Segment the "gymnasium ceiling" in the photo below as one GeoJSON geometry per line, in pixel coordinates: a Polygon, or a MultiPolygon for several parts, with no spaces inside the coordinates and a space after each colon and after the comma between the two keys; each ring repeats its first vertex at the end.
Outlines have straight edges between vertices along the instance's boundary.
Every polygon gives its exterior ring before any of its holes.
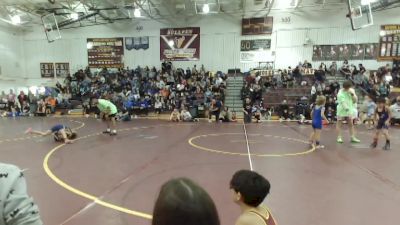
{"type": "MultiPolygon", "coordinates": [[[[42,23],[40,17],[54,13],[62,28],[68,28],[72,27],[111,23],[124,20],[141,20],[145,19],[156,20],[163,23],[174,24],[184,21],[189,22],[193,22],[199,19],[203,16],[227,16],[236,18],[266,15],[269,13],[277,11],[287,11],[292,12],[310,10],[335,10],[346,9],[348,0],[0,0],[0,21],[22,27],[42,23]],[[202,12],[204,4],[208,4],[210,12],[206,15],[202,12]],[[13,24],[11,18],[17,15],[21,21],[17,24],[13,24]],[[134,15],[135,9],[140,11],[141,17],[137,19],[134,15]],[[75,13],[75,17],[71,16],[75,13]]],[[[400,0],[375,0],[374,6],[378,9],[400,6],[400,0]]]]}

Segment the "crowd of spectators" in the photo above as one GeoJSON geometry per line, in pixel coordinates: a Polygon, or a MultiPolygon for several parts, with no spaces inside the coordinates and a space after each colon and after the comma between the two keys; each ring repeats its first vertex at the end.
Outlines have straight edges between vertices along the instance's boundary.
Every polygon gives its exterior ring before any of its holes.
{"type": "Polygon", "coordinates": [[[222,111],[222,106],[224,101],[226,88],[226,76],[223,72],[212,73],[207,71],[203,65],[199,68],[195,65],[193,68],[184,70],[180,68],[175,69],[171,62],[163,62],[160,69],[146,67],[133,69],[120,69],[117,71],[111,71],[105,68],[93,73],[88,67],[84,70],[80,70],[71,76],[67,76],[63,82],[58,82],[56,91],[39,97],[31,92],[27,96],[22,92],[17,98],[12,90],[8,94],[2,93],[1,98],[5,106],[4,114],[10,116],[30,114],[41,115],[45,115],[49,113],[53,113],[56,108],[72,109],[74,102],[82,103],[85,113],[91,113],[96,111],[95,107],[90,105],[90,98],[103,98],[112,101],[118,108],[122,115],[134,116],[142,113],[147,114],[150,110],[160,113],[167,111],[169,112],[175,109],[179,111],[185,109],[189,110],[193,118],[197,117],[198,111],[209,107],[215,101],[219,103],[219,107],[218,112],[222,111]],[[23,96],[20,101],[20,96],[23,96]]]}
{"type": "Polygon", "coordinates": [[[311,108],[318,95],[323,95],[327,97],[326,110],[326,115],[329,120],[335,121],[336,109],[336,96],[340,88],[339,77],[341,76],[346,79],[352,81],[355,87],[359,89],[362,95],[367,95],[376,100],[383,97],[388,98],[391,91],[391,87],[400,87],[400,68],[394,64],[392,69],[389,64],[379,68],[375,71],[368,71],[361,63],[358,66],[350,65],[346,59],[339,69],[337,62],[332,62],[329,67],[322,62],[316,69],[312,69],[312,64],[307,61],[300,63],[293,69],[289,67],[286,69],[274,71],[270,76],[262,76],[258,73],[246,77],[244,85],[241,92],[241,96],[244,101],[244,111],[249,111],[244,115],[251,115],[248,119],[252,116],[258,116],[259,112],[269,118],[272,113],[277,112],[281,120],[293,120],[291,119],[303,120],[310,117],[311,108]],[[273,106],[268,107],[268,101],[264,106],[263,101],[263,95],[268,94],[268,90],[274,90],[278,88],[290,88],[293,87],[301,87],[310,88],[310,95],[299,96],[295,106],[291,105],[285,99],[275,110],[273,106]],[[327,75],[334,78],[327,80],[327,75]],[[306,74],[311,75],[305,79],[306,74]],[[313,74],[309,74],[311,70],[313,74]]]}

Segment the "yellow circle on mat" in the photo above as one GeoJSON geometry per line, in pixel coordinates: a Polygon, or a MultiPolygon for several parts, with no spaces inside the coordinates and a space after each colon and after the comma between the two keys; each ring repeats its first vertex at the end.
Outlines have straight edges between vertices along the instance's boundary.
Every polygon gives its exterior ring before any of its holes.
{"type": "MultiPolygon", "coordinates": [[[[215,133],[217,134],[213,134],[201,135],[193,137],[188,140],[188,143],[195,148],[206,151],[214,153],[230,155],[246,156],[250,155],[247,153],[243,153],[233,152],[222,150],[208,148],[194,143],[194,140],[200,139],[201,138],[213,136],[234,135],[245,135],[242,133],[215,133]]],[[[252,156],[263,157],[282,157],[295,156],[299,156],[311,153],[315,151],[315,147],[312,147],[312,148],[305,151],[293,153],[271,154],[261,154],[253,153],[249,154],[252,156]]],[[[253,137],[260,136],[279,139],[290,141],[298,142],[308,144],[308,142],[303,140],[298,139],[279,136],[274,135],[262,134],[250,134],[247,136],[253,137]]]]}
{"type": "MultiPolygon", "coordinates": [[[[43,161],[43,167],[47,175],[55,182],[63,188],[77,195],[92,201],[96,204],[115,210],[121,212],[135,216],[147,219],[152,219],[152,215],[147,213],[133,210],[120,206],[107,202],[89,193],[80,190],[68,184],[61,179],[56,176],[49,167],[49,161],[52,155],[67,144],[61,144],[54,148],[49,152],[48,152],[43,161]]],[[[149,127],[134,127],[119,130],[117,131],[126,131],[142,129],[151,128],[149,127]]],[[[84,139],[102,134],[100,133],[97,133],[89,135],[76,139],[79,140],[84,139]]]]}

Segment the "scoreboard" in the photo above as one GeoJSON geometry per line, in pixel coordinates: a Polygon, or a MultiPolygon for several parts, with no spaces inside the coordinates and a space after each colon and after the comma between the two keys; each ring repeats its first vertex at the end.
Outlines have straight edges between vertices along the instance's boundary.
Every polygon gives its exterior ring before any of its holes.
{"type": "Polygon", "coordinates": [[[380,37],[380,43],[378,60],[400,60],[400,25],[383,25],[381,26],[380,37]]]}

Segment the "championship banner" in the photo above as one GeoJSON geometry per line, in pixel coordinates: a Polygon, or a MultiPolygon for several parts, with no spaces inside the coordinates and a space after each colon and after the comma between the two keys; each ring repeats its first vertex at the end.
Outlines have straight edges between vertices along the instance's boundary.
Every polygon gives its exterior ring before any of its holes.
{"type": "Polygon", "coordinates": [[[70,74],[69,63],[55,63],[56,75],[57,78],[64,78],[68,76],[70,74]]]}
{"type": "Polygon", "coordinates": [[[145,37],[126,37],[125,40],[125,46],[127,50],[131,50],[133,49],[137,50],[141,49],[146,50],[149,48],[149,37],[147,36],[145,37]]]}
{"type": "Polygon", "coordinates": [[[123,38],[88,38],[87,41],[88,56],[89,68],[122,68],[124,67],[123,59],[124,53],[123,38]]]}
{"type": "Polygon", "coordinates": [[[188,27],[186,28],[169,28],[160,30],[160,60],[177,61],[196,61],[200,59],[200,27],[188,27]]]}
{"type": "Polygon", "coordinates": [[[313,52],[312,61],[334,61],[341,60],[339,61],[348,60],[373,60],[377,58],[378,43],[368,43],[364,44],[352,44],[330,45],[313,45],[313,52]]]}
{"type": "Polygon", "coordinates": [[[380,37],[380,43],[378,60],[400,60],[400,25],[383,25],[381,26],[380,37]]]}

